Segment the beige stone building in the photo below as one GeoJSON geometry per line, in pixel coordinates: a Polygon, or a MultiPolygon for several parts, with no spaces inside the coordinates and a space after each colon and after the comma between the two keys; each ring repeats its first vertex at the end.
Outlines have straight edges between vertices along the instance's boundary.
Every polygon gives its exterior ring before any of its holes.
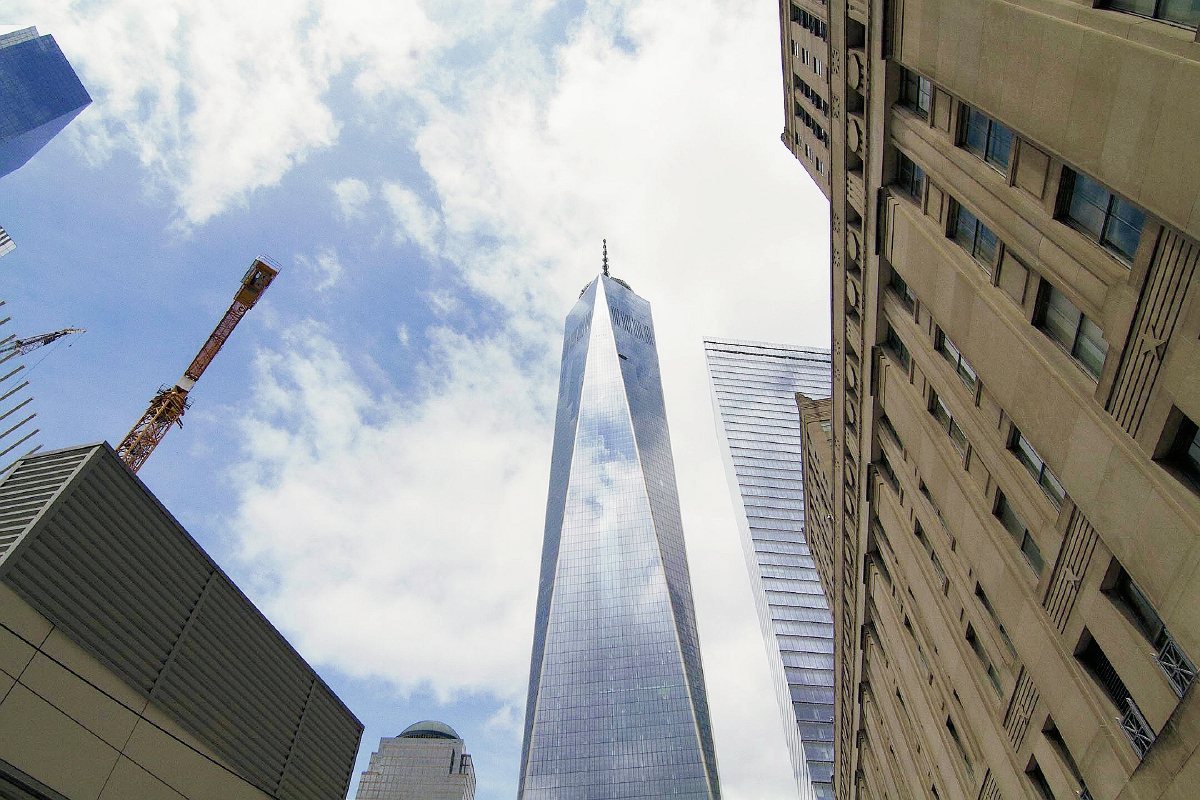
{"type": "MultiPolygon", "coordinates": [[[[1200,223],[1200,10],[1194,2],[1027,0],[830,0],[828,11],[833,385],[831,448],[806,434],[807,519],[829,528],[810,532],[836,622],[835,792],[839,798],[1127,799],[1200,797],[1200,704],[1193,683],[1200,651],[1200,223]]],[[[795,25],[782,25],[786,73],[795,25]]],[[[821,411],[801,402],[808,433],[821,411]]]]}
{"type": "Polygon", "coordinates": [[[828,7],[823,0],[780,0],[779,7],[781,31],[781,57],[783,69],[783,94],[785,102],[785,128],[781,136],[783,142],[801,163],[826,197],[830,197],[830,97],[828,7]]]}
{"type": "Polygon", "coordinates": [[[26,456],[0,482],[0,797],[21,800],[334,800],[346,794],[363,726],[105,443],[26,456]]]}

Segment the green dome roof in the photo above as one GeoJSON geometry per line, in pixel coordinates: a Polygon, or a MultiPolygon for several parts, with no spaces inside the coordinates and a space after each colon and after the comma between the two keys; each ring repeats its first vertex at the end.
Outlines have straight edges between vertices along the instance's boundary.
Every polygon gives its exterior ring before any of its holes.
{"type": "Polygon", "coordinates": [[[424,720],[411,725],[400,734],[400,738],[431,738],[460,739],[457,733],[449,726],[441,722],[430,720],[424,720]]]}

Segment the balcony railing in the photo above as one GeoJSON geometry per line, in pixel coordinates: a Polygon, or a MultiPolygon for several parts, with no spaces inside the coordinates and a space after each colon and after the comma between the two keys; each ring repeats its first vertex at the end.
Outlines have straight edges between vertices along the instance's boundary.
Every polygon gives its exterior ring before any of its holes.
{"type": "Polygon", "coordinates": [[[1126,734],[1139,758],[1144,758],[1156,738],[1153,730],[1132,698],[1128,697],[1126,701],[1126,711],[1120,719],[1121,726],[1126,734]]]}
{"type": "Polygon", "coordinates": [[[1177,695],[1182,698],[1196,677],[1197,669],[1165,628],[1160,635],[1160,643],[1156,658],[1159,665],[1163,670],[1177,695]]]}

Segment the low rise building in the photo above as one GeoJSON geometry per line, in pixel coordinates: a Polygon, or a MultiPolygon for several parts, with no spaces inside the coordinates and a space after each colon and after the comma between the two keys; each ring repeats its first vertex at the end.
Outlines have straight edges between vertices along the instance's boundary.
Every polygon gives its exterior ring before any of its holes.
{"type": "Polygon", "coordinates": [[[39,800],[153,798],[232,800],[333,800],[346,794],[362,731],[361,723],[105,443],[25,456],[0,482],[0,796],[39,800]]]}

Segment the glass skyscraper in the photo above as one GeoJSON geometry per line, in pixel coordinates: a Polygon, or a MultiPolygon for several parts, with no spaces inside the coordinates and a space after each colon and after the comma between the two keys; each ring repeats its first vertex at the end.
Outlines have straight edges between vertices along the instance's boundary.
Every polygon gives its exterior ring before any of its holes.
{"type": "Polygon", "coordinates": [[[31,27],[0,36],[0,178],[22,166],[58,133],[92,101],[90,97],[51,35],[39,36],[36,28],[31,27]]]}
{"type": "Polygon", "coordinates": [[[585,288],[566,322],[519,790],[521,800],[552,798],[556,800],[672,797],[717,800],[720,792],[650,305],[607,271],[585,288]]]}
{"type": "Polygon", "coordinates": [[[705,344],[718,429],[746,559],[801,800],[832,800],[833,724],[833,621],[805,535],[800,421],[796,393],[818,400],[830,395],[830,355],[828,350],[728,340],[707,340],[705,344]]]}
{"type": "Polygon", "coordinates": [[[378,751],[372,753],[367,769],[362,773],[355,800],[474,800],[476,783],[471,756],[465,752],[464,741],[452,728],[441,722],[427,720],[410,725],[397,737],[381,739],[378,751]]]}

